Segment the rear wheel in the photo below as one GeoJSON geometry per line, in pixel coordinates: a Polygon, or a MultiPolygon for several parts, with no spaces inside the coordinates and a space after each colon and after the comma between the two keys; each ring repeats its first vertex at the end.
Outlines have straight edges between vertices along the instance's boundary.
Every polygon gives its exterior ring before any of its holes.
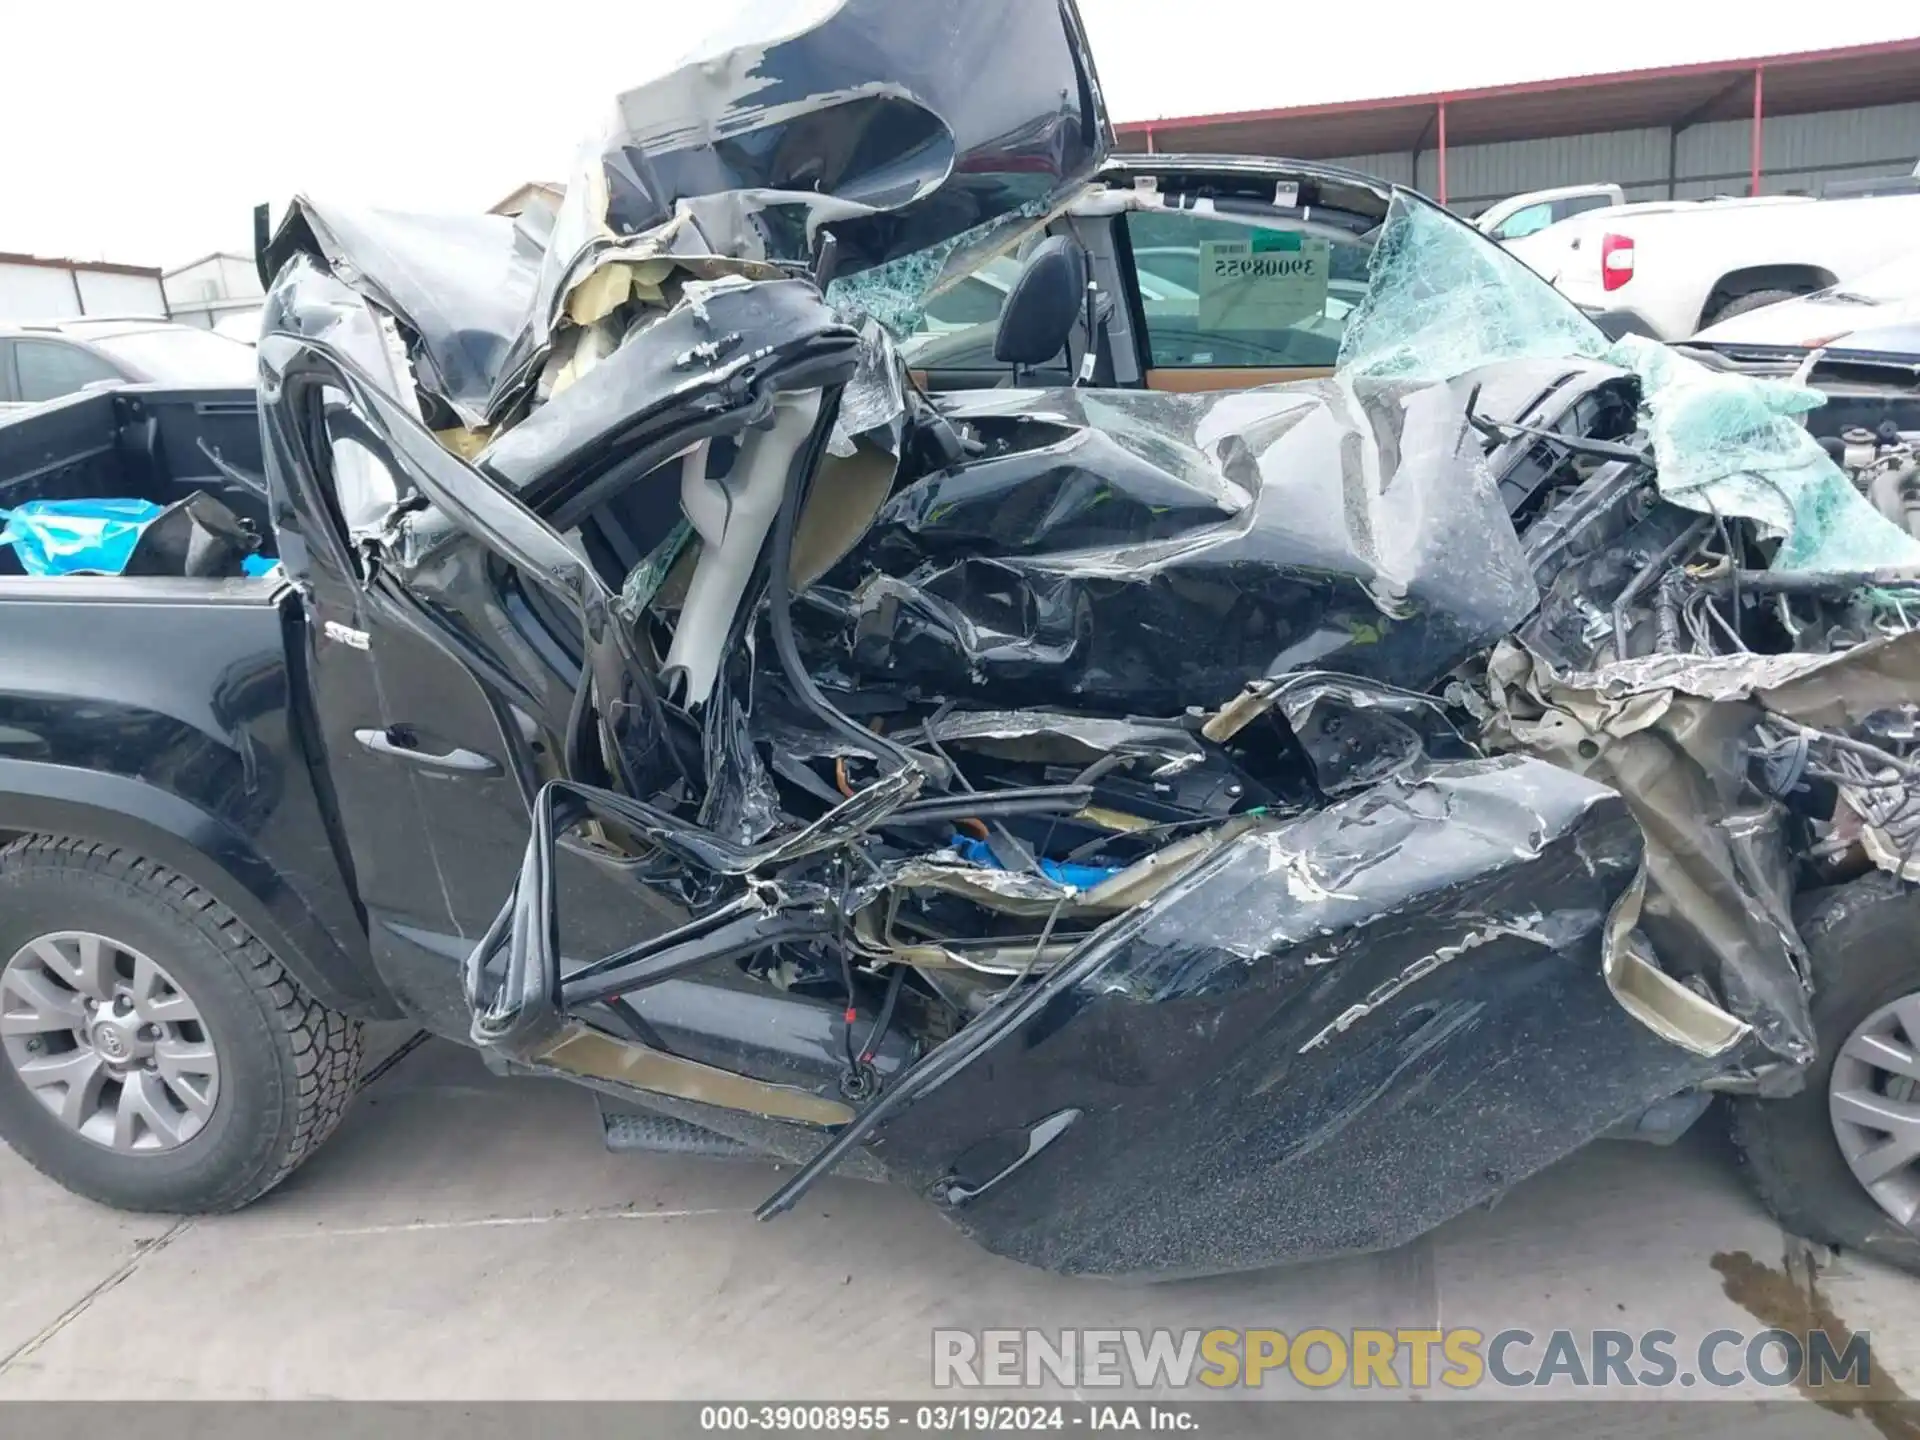
{"type": "Polygon", "coordinates": [[[1750,292],[1727,300],[1712,311],[1702,328],[1728,318],[1792,299],[1806,292],[1783,289],[1767,289],[1750,292]]]}
{"type": "Polygon", "coordinates": [[[1829,892],[1818,899],[1800,919],[1817,987],[1812,1007],[1820,1053],[1801,1094],[1784,1100],[1741,1099],[1733,1106],[1733,1134],[1758,1193],[1787,1229],[1811,1239],[1869,1254],[1920,1273],[1920,954],[1913,938],[1920,933],[1920,892],[1878,874],[1829,892]]]}
{"type": "Polygon", "coordinates": [[[0,851],[0,1136],[28,1161],[70,1190],[122,1209],[200,1213],[237,1209],[279,1183],[331,1133],[352,1094],[360,1060],[360,1026],[305,995],[269,950],[224,906],[177,874],[129,852],[88,841],[32,837],[0,851]]]}

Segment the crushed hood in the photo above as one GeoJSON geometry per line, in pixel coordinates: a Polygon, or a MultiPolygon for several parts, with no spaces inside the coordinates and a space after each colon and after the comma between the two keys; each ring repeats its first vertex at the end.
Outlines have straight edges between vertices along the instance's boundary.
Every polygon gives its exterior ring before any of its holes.
{"type": "Polygon", "coordinates": [[[610,123],[570,194],[597,191],[603,225],[617,236],[639,235],[671,219],[679,205],[731,194],[742,200],[769,258],[807,259],[817,227],[832,226],[841,273],[867,268],[1065,193],[1092,175],[1106,155],[1110,130],[1074,0],[760,0],[670,73],[618,96],[610,123]]]}
{"type": "Polygon", "coordinates": [[[431,218],[297,197],[263,255],[263,273],[276,275],[295,253],[312,254],[416,336],[414,380],[440,409],[429,423],[478,431],[516,413],[561,330],[601,317],[619,295],[644,294],[668,272],[767,279],[809,263],[824,232],[833,236],[833,272],[846,276],[1022,214],[1044,213],[1078,190],[1104,163],[1112,133],[1074,0],[753,0],[733,22],[672,70],[616,97],[608,119],[579,152],[557,215],[431,218]]]}

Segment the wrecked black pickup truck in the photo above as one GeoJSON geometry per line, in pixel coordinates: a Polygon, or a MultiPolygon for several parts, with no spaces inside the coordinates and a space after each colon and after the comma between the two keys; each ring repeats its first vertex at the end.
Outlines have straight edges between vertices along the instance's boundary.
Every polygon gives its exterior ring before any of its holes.
{"type": "Polygon", "coordinates": [[[1105,156],[1108,128],[1076,13],[1064,0],[846,0],[725,43],[622,99],[552,216],[423,218],[298,201],[265,243],[258,428],[233,423],[249,397],[137,390],[97,394],[0,426],[0,506],[124,496],[160,510],[120,572],[1,577],[0,1135],[71,1189],[129,1208],[220,1211],[264,1194],[326,1138],[354,1089],[360,1019],[403,1016],[474,1045],[504,1073],[570,1077],[600,1093],[610,1144],[781,1161],[766,1218],[834,1170],[909,1187],[990,1250],[1070,1273],[1222,1272],[1400,1244],[1603,1135],[1672,1138],[1722,1096],[1762,1194],[1795,1229],[1916,1265],[1920,972],[1909,946],[1920,901],[1920,542],[1912,534],[1912,390],[1858,385],[1843,403],[1719,358],[1606,338],[1518,261],[1422,197],[1348,171],[1280,161],[1105,156]],[[958,352],[925,317],[975,282],[996,294],[989,370],[956,376],[900,355],[958,352]]]}

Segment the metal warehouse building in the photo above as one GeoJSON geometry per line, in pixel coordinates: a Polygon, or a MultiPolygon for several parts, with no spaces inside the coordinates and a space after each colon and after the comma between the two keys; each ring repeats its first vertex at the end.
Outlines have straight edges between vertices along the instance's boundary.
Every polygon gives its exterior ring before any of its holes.
{"type": "Polygon", "coordinates": [[[1818,191],[1829,182],[1909,173],[1920,156],[1920,37],[1871,45],[1370,100],[1118,124],[1121,150],[1202,153],[1255,153],[1330,160],[1420,189],[1468,215],[1510,194],[1568,184],[1619,182],[1631,200],[1818,191]]]}

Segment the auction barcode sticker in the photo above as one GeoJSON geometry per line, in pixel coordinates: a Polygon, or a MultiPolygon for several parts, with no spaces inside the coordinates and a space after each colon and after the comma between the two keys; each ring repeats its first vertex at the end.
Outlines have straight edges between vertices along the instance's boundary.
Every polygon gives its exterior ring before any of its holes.
{"type": "Polygon", "coordinates": [[[1198,323],[1202,331],[1277,330],[1325,313],[1330,274],[1331,244],[1327,240],[1285,231],[1254,230],[1248,240],[1208,240],[1201,245],[1198,323]]]}

